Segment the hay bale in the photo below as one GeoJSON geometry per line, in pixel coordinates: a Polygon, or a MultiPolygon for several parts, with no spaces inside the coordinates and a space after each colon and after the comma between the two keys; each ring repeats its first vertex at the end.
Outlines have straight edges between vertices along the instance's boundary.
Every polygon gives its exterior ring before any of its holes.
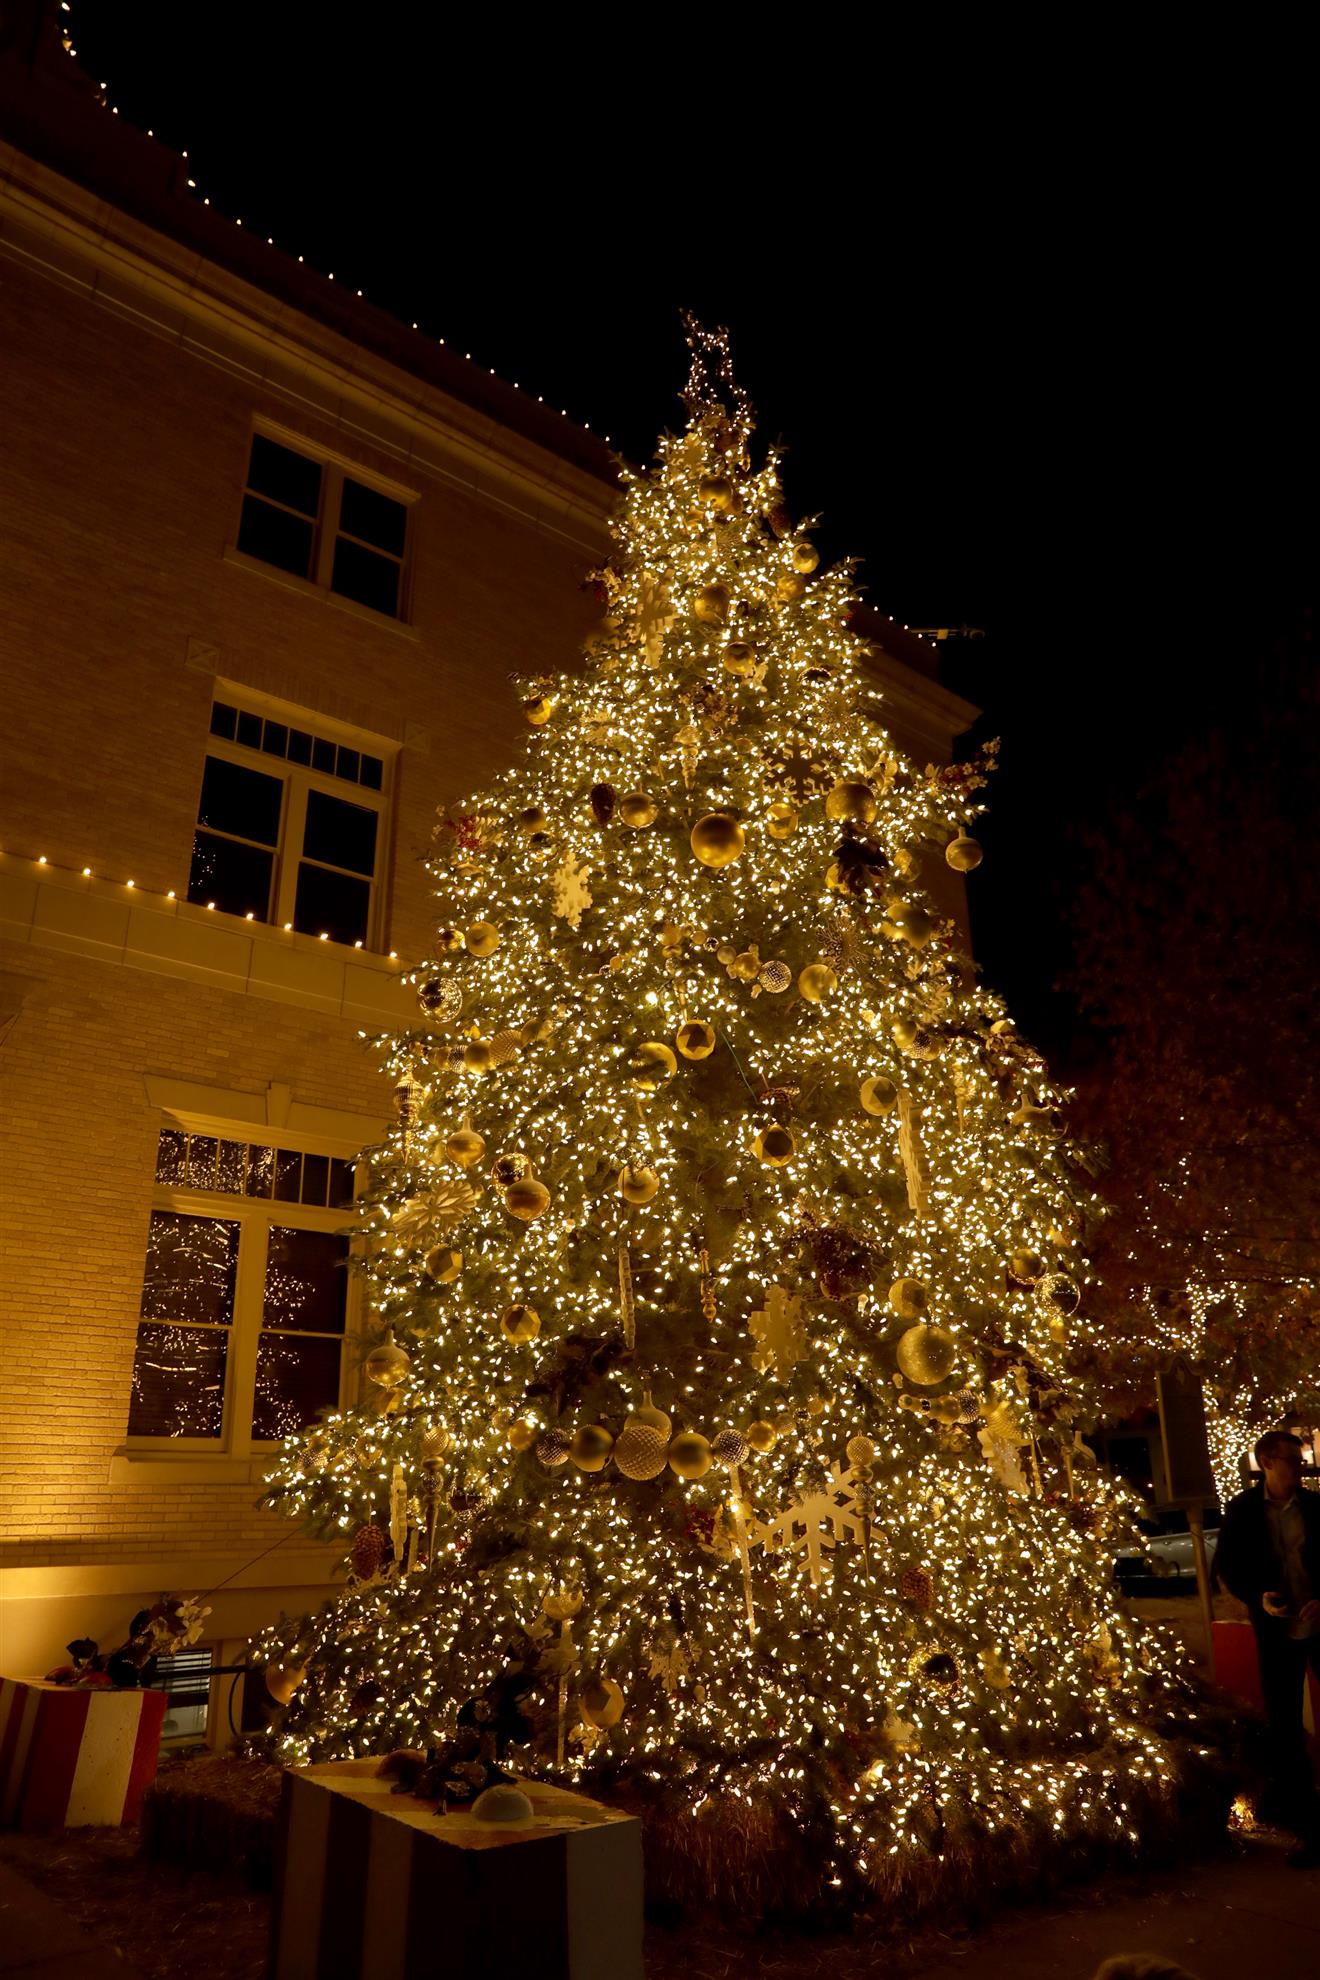
{"type": "Polygon", "coordinates": [[[238,1875],[257,1888],[269,1888],[272,1878],[283,1769],[264,1760],[228,1755],[200,1754],[167,1761],[143,1798],[140,1820],[140,1848],[146,1856],[192,1868],[238,1875]]]}

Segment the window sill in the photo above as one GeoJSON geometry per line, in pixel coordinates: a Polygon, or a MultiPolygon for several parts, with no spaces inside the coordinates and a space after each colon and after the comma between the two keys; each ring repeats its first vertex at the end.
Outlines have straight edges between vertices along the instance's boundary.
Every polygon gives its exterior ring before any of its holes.
{"type": "Polygon", "coordinates": [[[415,642],[421,638],[414,627],[399,619],[371,608],[320,585],[268,564],[226,543],[221,554],[225,562],[238,566],[282,587],[306,597],[316,599],[384,631],[415,642]]]}
{"type": "Polygon", "coordinates": [[[110,1459],[109,1484],[168,1487],[182,1484],[249,1485],[262,1483],[275,1453],[243,1458],[164,1450],[133,1449],[116,1451],[110,1459]]]}

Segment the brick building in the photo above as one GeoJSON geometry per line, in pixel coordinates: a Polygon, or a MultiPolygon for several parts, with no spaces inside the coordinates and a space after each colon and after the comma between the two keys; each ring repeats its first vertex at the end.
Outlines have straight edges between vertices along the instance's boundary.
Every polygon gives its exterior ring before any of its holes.
{"type": "MultiPolygon", "coordinates": [[[[210,1644],[220,1662],[278,1610],[317,1602],[339,1558],[254,1507],[270,1440],[356,1388],[355,1293],[339,1266],[354,1154],[379,1137],[392,1101],[358,1034],[418,1020],[399,973],[430,947],[426,852],[436,813],[500,769],[523,729],[511,674],[569,665],[592,615],[580,574],[600,557],[615,489],[607,450],[591,435],[219,218],[188,193],[184,162],[108,113],[35,4],[0,57],[0,314],[3,726],[0,742],[0,1062],[4,1101],[0,1236],[0,1670],[40,1672],[80,1634],[113,1648],[133,1610],[164,1590],[211,1591],[210,1644]]],[[[877,626],[876,659],[900,738],[923,760],[944,758],[974,712],[938,685],[925,649],[877,626]]]]}

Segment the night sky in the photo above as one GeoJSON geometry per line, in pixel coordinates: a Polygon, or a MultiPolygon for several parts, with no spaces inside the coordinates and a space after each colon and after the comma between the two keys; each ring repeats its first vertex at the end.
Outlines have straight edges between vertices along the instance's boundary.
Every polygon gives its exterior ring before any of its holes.
{"type": "Polygon", "coordinates": [[[125,118],[183,149],[212,205],[599,431],[637,462],[681,415],[682,308],[726,325],[765,438],[783,437],[790,507],[821,517],[824,554],[858,556],[869,602],[907,624],[977,626],[986,636],[946,648],[945,680],[987,713],[975,732],[1005,739],[972,897],[977,953],[1029,1031],[1066,1058],[1072,1010],[1051,988],[1068,955],[1058,916],[1077,879],[1077,834],[1199,726],[1231,719],[1280,643],[1297,651],[1314,591],[1316,441],[1312,312],[1303,294],[1315,223],[1304,207],[1302,56],[1280,24],[1216,45],[1204,18],[1053,29],[932,15],[926,47],[911,32],[833,10],[525,15],[404,5],[359,10],[351,31],[312,6],[72,0],[78,58],[125,118]]]}

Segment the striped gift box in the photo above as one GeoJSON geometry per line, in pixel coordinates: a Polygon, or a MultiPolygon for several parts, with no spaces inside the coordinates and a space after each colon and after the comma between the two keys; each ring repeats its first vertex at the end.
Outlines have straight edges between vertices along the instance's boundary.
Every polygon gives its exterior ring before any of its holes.
{"type": "Polygon", "coordinates": [[[642,1859],[640,1822],[575,1794],[523,1779],[517,1783],[533,1804],[530,1822],[488,1825],[463,1812],[439,1816],[431,1803],[393,1791],[376,1758],[286,1770],[272,1922],[271,1980],[424,1980],[443,1972],[447,1980],[503,1980],[522,1972],[543,1980],[642,1980],[642,1859]]]}
{"type": "Polygon", "coordinates": [[[38,1679],[0,1679],[0,1824],[28,1831],[93,1825],[114,1826],[136,1822],[143,1791],[155,1776],[168,1694],[153,1690],[95,1690],[51,1684],[38,1679]]]}

